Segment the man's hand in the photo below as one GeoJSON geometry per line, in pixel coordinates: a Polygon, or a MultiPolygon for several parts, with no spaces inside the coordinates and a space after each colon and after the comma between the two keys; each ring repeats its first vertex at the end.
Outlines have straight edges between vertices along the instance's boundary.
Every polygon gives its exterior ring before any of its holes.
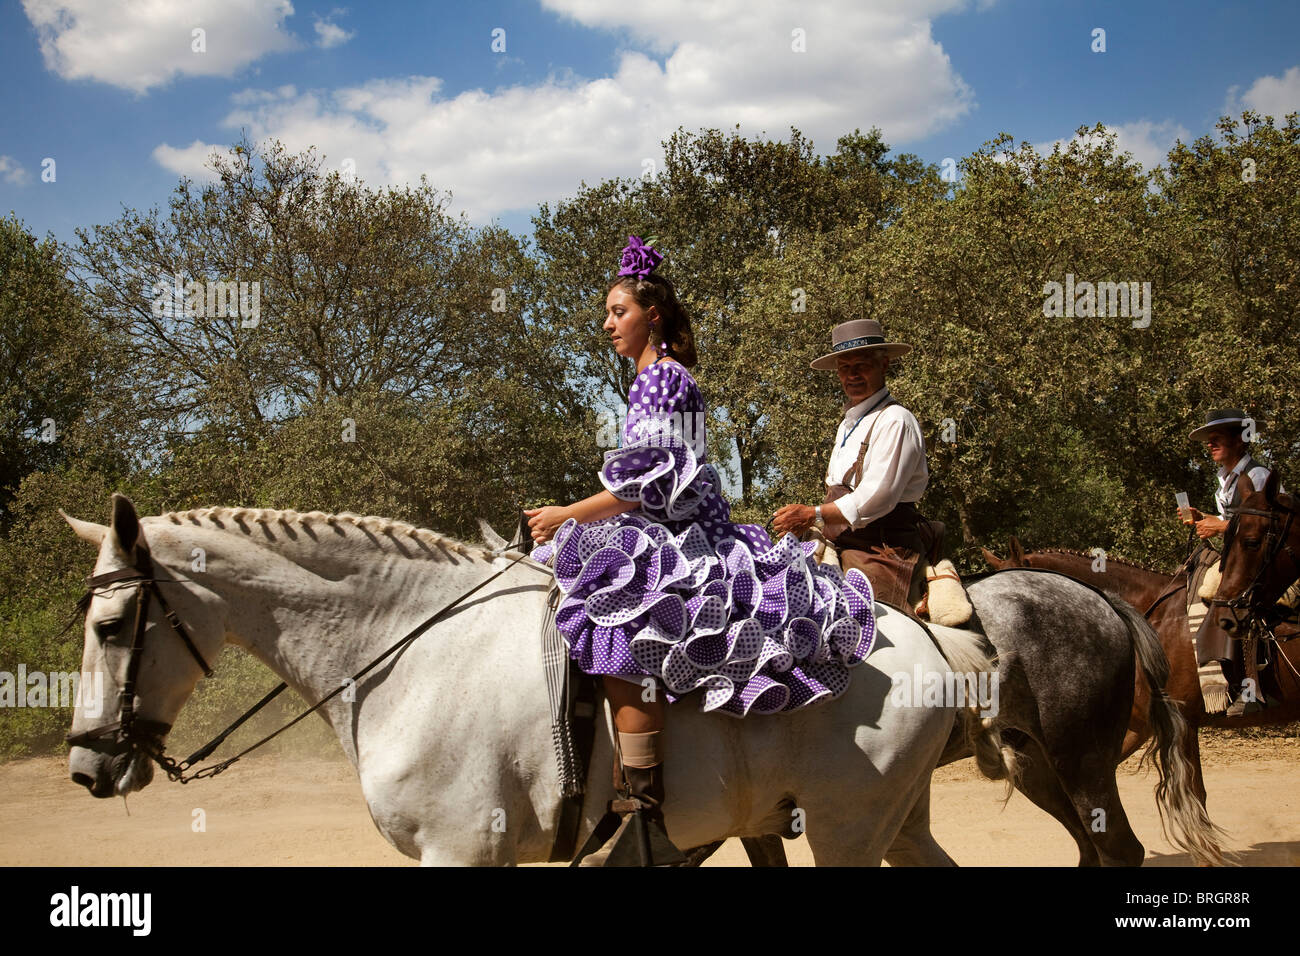
{"type": "Polygon", "coordinates": [[[1192,526],[1206,517],[1206,516],[1196,508],[1190,507],[1186,509],[1178,509],[1178,515],[1181,522],[1186,525],[1192,526]]]}
{"type": "Polygon", "coordinates": [[[1203,516],[1195,522],[1196,534],[1202,539],[1207,539],[1224,533],[1227,529],[1229,523],[1222,519],[1210,516],[1203,516]]]}
{"type": "Polygon", "coordinates": [[[774,513],[774,530],[779,535],[790,533],[797,535],[801,534],[813,525],[816,516],[815,507],[791,504],[783,507],[774,513]]]}
{"type": "Polygon", "coordinates": [[[543,544],[550,540],[558,529],[569,517],[568,508],[559,506],[544,506],[537,508],[524,510],[524,514],[529,516],[529,526],[533,540],[538,544],[543,544]]]}

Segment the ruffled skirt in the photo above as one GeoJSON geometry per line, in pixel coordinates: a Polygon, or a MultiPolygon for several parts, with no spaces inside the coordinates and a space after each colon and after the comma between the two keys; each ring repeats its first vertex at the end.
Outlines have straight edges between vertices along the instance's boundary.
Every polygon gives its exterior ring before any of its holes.
{"type": "Polygon", "coordinates": [[[534,551],[534,558],[552,565],[563,597],[556,614],[557,627],[569,645],[570,655],[585,673],[639,679],[652,676],[662,683],[670,702],[702,688],[702,709],[741,716],[791,711],[840,696],[848,687],[849,669],[864,661],[876,640],[872,585],[861,572],[816,564],[810,555],[815,546],[787,535],[762,553],[754,553],[737,537],[724,537],[713,546],[699,524],[691,523],[679,534],[634,512],[587,525],[567,520],[550,543],[534,551]]]}

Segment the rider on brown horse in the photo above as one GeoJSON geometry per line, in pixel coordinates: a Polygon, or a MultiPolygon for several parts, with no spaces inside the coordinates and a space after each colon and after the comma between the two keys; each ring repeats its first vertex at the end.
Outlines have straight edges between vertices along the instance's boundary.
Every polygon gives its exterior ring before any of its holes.
{"type": "Polygon", "coordinates": [[[929,483],[925,444],[920,424],[912,413],[894,400],[884,382],[891,361],[909,352],[911,345],[886,342],[881,325],[874,320],[860,319],[838,324],[832,331],[832,351],[810,364],[814,370],[836,371],[847,399],[834,441],[825,481],[829,492],[821,506],[787,504],[774,514],[775,531],[799,534],[815,526],[837,546],[843,571],[858,567],[871,581],[876,599],[906,610],[918,559],[935,545],[930,528],[916,505],[929,483]]]}
{"type": "MultiPolygon", "coordinates": [[[[1215,495],[1217,517],[1206,515],[1195,508],[1180,509],[1180,517],[1186,525],[1193,526],[1201,542],[1191,561],[1189,600],[1195,601],[1206,573],[1220,563],[1220,553],[1210,542],[1228,529],[1230,509],[1237,507],[1245,496],[1255,490],[1262,489],[1271,471],[1256,461],[1246,449],[1247,441],[1253,438],[1253,425],[1241,409],[1222,409],[1208,412],[1206,424],[1191,433],[1190,440],[1204,442],[1211,458],[1219,467],[1217,474],[1218,488],[1215,495]]],[[[1197,663],[1203,667],[1216,660],[1222,665],[1224,676],[1240,687],[1240,680],[1233,681],[1233,674],[1242,668],[1239,646],[1218,623],[1218,614],[1206,614],[1196,637],[1197,663]]],[[[1228,716],[1242,716],[1262,709],[1259,701],[1241,693],[1227,711],[1228,716]]]]}

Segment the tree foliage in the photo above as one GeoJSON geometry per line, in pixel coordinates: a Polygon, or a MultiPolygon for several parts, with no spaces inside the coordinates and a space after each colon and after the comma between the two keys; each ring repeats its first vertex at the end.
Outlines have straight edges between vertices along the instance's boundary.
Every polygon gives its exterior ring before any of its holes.
{"type": "MultiPolygon", "coordinates": [[[[0,668],[75,666],[75,647],[50,636],[87,568],[86,548],[63,527],[54,506],[102,520],[110,490],[129,491],[145,513],[217,504],[381,513],[470,538],[479,515],[512,529],[520,505],[570,501],[593,492],[607,431],[599,415],[620,409],[635,370],[609,348],[602,305],[627,235],[655,236],[696,331],[712,458],[726,471],[735,516],[762,523],[779,504],[817,501],[842,403],[835,375],[808,370],[838,321],[870,316],[915,350],[890,371],[890,388],[923,422],[932,480],[922,510],[947,522],[958,563],[977,567],[977,547],[1017,534],[1034,546],[1094,547],[1172,567],[1186,543],[1172,510],[1175,490],[1208,507],[1213,468],[1187,436],[1208,407],[1241,406],[1259,422],[1257,453],[1288,472],[1300,438],[1293,380],[1300,364],[1296,319],[1300,264],[1300,124],[1246,113],[1190,144],[1176,144],[1163,167],[1143,171],[1099,125],[1045,155],[1003,134],[961,161],[954,183],[914,156],[892,154],[877,130],[846,134],[826,156],[795,129],[784,140],[713,130],[673,133],[658,174],[578,185],[573,196],[541,205],[527,239],[449,216],[446,196],[429,184],[380,190],[324,170],[316,155],[237,143],[206,184],[181,180],[164,210],[134,211],[80,233],[75,249],[35,239],[15,219],[0,221],[0,668]],[[1048,289],[1066,283],[1150,284],[1150,315],[1048,308],[1048,289]],[[187,283],[257,283],[257,313],[208,307],[206,297],[162,295],[187,283]],[[56,440],[41,441],[41,424],[51,420],[56,440]]],[[[17,737],[50,742],[54,727],[28,723],[17,737]]],[[[224,714],[219,693],[204,711],[224,714]]]]}

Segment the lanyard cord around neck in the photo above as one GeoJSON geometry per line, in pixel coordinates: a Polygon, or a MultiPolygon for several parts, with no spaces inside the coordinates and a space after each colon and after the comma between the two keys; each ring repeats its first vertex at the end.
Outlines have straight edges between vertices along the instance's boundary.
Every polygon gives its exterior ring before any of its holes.
{"type": "Polygon", "coordinates": [[[890,398],[890,394],[887,388],[882,388],[883,396],[860,416],[846,433],[841,442],[841,448],[844,448],[849,438],[857,427],[865,418],[879,407],[882,403],[890,398]]]}

